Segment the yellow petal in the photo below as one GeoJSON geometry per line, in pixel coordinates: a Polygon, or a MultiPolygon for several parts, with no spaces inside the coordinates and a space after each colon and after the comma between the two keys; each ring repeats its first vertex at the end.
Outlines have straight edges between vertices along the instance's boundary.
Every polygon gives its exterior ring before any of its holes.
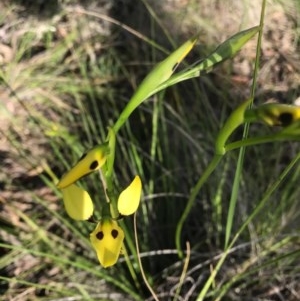
{"type": "Polygon", "coordinates": [[[64,205],[67,213],[70,217],[76,220],[86,220],[90,218],[92,216],[94,209],[93,203],[87,191],[86,191],[79,187],[74,184],[73,184],[71,185],[70,185],[66,188],[62,189],[64,205]]]}
{"type": "Polygon", "coordinates": [[[134,213],[137,209],[139,205],[141,196],[142,185],[141,180],[139,176],[135,176],[134,180],[131,183],[125,190],[123,190],[119,196],[117,205],[119,213],[122,215],[130,215],[134,213]]]}
{"type": "Polygon", "coordinates": [[[117,222],[109,218],[101,220],[97,225],[95,229],[90,235],[90,239],[92,245],[96,251],[97,256],[100,263],[104,268],[114,265],[117,261],[119,257],[124,238],[124,233],[122,229],[118,226],[117,222]]]}
{"type": "Polygon", "coordinates": [[[95,147],[82,156],[75,166],[72,167],[61,179],[57,185],[58,188],[62,189],[72,184],[79,179],[84,176],[102,167],[106,160],[107,156],[109,152],[108,144],[103,144],[95,147]]]}

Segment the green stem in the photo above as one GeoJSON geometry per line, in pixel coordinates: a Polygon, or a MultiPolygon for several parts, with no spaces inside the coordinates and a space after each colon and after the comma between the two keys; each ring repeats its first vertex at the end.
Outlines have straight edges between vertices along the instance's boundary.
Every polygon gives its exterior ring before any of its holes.
{"type": "MultiPolygon", "coordinates": [[[[211,274],[197,298],[197,301],[203,301],[210,287],[228,255],[230,249],[233,245],[235,241],[236,237],[229,243],[230,234],[233,215],[227,219],[226,231],[225,244],[225,250],[216,267],[211,273],[211,274]]],[[[256,56],[254,72],[250,98],[253,99],[255,94],[256,85],[257,77],[259,66],[260,52],[262,36],[263,23],[265,11],[266,1],[264,0],[262,2],[260,20],[260,27],[258,39],[258,44],[256,50],[256,56]]],[[[238,162],[238,168],[235,175],[234,184],[238,189],[238,184],[240,180],[242,165],[245,152],[245,147],[241,145],[238,162]]],[[[231,196],[230,205],[234,211],[235,206],[237,198],[238,190],[237,188],[233,196],[231,196]]],[[[248,138],[249,126],[250,126],[249,122],[246,122],[243,134],[243,138],[248,138]]],[[[224,152],[226,153],[229,149],[227,144],[224,152]]],[[[249,107],[250,109],[252,106],[252,102],[250,102],[249,107]]]]}
{"type": "Polygon", "coordinates": [[[107,159],[106,166],[105,174],[104,174],[107,185],[107,189],[110,190],[112,189],[112,181],[113,169],[115,157],[116,137],[116,135],[113,129],[111,128],[108,129],[108,134],[107,139],[109,146],[109,151],[110,151],[109,155],[107,159]]]}
{"type": "MultiPolygon", "coordinates": [[[[244,159],[245,153],[245,145],[240,148],[237,166],[234,179],[231,198],[230,197],[229,209],[227,218],[225,238],[225,248],[227,247],[231,233],[234,216],[238,193],[239,193],[239,187],[241,176],[244,159]]],[[[265,12],[266,2],[267,1],[263,0],[261,7],[260,22],[259,26],[260,28],[257,41],[256,54],[255,64],[254,68],[253,79],[251,88],[250,99],[254,100],[255,93],[258,74],[260,58],[261,45],[263,30],[263,25],[265,12]]],[[[247,139],[249,131],[250,123],[246,121],[244,128],[243,135],[243,139],[247,139]]],[[[252,100],[249,104],[249,109],[253,108],[252,107],[253,103],[252,100]]]]}
{"type": "Polygon", "coordinates": [[[225,144],[227,140],[234,130],[244,122],[244,112],[252,102],[252,98],[251,98],[241,104],[236,110],[234,110],[225,123],[223,127],[220,131],[216,140],[215,147],[215,154],[212,160],[192,190],[189,199],[182,215],[178,223],[175,236],[176,246],[179,256],[182,257],[182,252],[181,248],[180,241],[183,225],[193,205],[199,191],[210,175],[213,172],[223,156],[225,155],[226,151],[225,144]]]}
{"type": "Polygon", "coordinates": [[[248,138],[243,140],[236,141],[228,144],[225,147],[226,152],[237,149],[242,147],[258,145],[259,144],[268,143],[276,141],[291,140],[299,141],[300,140],[300,136],[294,135],[281,135],[278,133],[266,136],[248,138]]]}
{"type": "Polygon", "coordinates": [[[193,188],[185,208],[181,217],[177,225],[175,237],[176,246],[179,256],[181,257],[183,256],[183,252],[182,250],[180,241],[182,232],[183,225],[194,204],[196,198],[199,192],[203,185],[211,174],[216,168],[221,159],[222,159],[223,155],[215,154],[213,158],[196,184],[193,188]]]}
{"type": "Polygon", "coordinates": [[[101,219],[106,217],[110,217],[112,216],[110,203],[104,202],[103,202],[102,206],[101,219]]]}
{"type": "Polygon", "coordinates": [[[215,153],[220,155],[224,155],[226,153],[225,146],[226,143],[231,134],[242,124],[244,123],[244,115],[247,108],[251,105],[253,98],[250,98],[242,103],[240,106],[233,111],[226,121],[224,125],[220,131],[217,137],[215,145],[215,153]]]}

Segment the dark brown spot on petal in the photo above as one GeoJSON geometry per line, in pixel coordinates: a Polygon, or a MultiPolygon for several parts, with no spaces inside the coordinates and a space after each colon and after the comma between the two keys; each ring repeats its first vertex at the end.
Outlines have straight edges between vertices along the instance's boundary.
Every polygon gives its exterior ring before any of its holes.
{"type": "Polygon", "coordinates": [[[278,116],[278,118],[282,126],[286,126],[290,125],[293,121],[294,117],[293,119],[293,114],[291,113],[285,112],[287,113],[283,113],[278,116]]]}
{"type": "Polygon", "coordinates": [[[116,239],[119,233],[118,234],[118,230],[114,229],[111,231],[112,238],[113,237],[115,239],[116,239]]]}
{"type": "Polygon", "coordinates": [[[93,170],[97,168],[98,166],[98,161],[96,160],[94,161],[90,164],[90,170],[93,170]]]}
{"type": "Polygon", "coordinates": [[[103,231],[99,231],[96,235],[96,238],[100,240],[102,240],[104,238],[104,234],[103,231]]]}

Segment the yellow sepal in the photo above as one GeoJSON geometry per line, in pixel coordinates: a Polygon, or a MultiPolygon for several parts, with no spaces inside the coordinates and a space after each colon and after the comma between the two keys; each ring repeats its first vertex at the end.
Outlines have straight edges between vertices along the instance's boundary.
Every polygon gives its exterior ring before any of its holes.
{"type": "Polygon", "coordinates": [[[107,144],[103,144],[95,147],[82,156],[80,160],[63,176],[57,185],[58,189],[62,189],[72,184],[82,177],[92,172],[101,168],[106,161],[107,156],[109,152],[109,148],[107,144]]]}
{"type": "Polygon", "coordinates": [[[86,191],[79,187],[74,184],[72,184],[62,190],[64,206],[67,213],[70,217],[76,220],[86,220],[88,219],[93,215],[94,207],[93,203],[87,191],[86,191]]]}
{"type": "Polygon", "coordinates": [[[131,183],[126,189],[122,191],[118,198],[117,207],[120,214],[125,216],[133,214],[138,208],[140,201],[141,197],[142,185],[141,180],[139,176],[135,176],[134,180],[131,183]]]}
{"type": "Polygon", "coordinates": [[[117,222],[109,218],[105,218],[100,222],[98,223],[94,231],[90,235],[91,243],[95,250],[99,261],[101,265],[105,268],[109,267],[115,264],[119,257],[121,250],[124,238],[124,233],[122,229],[118,226],[117,222]]]}

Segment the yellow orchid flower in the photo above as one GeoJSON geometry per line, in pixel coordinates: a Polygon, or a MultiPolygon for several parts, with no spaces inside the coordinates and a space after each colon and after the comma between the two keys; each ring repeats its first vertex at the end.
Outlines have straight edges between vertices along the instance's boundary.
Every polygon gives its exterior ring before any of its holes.
{"type": "Polygon", "coordinates": [[[254,109],[250,110],[249,114],[254,115],[268,125],[273,126],[281,126],[285,127],[290,125],[296,121],[300,119],[300,107],[292,105],[276,103],[267,103],[257,107],[254,109]]]}
{"type": "Polygon", "coordinates": [[[93,203],[87,191],[79,187],[74,184],[72,184],[67,187],[63,189],[62,190],[64,206],[67,213],[70,217],[76,220],[87,220],[93,215],[94,207],[93,203]]]}
{"type": "Polygon", "coordinates": [[[94,171],[99,169],[103,166],[106,161],[107,156],[109,152],[109,148],[107,143],[103,144],[97,146],[93,148],[81,157],[77,163],[63,176],[57,185],[58,189],[62,189],[72,184],[82,177],[94,171]]]}
{"type": "Polygon", "coordinates": [[[120,214],[125,216],[133,214],[137,209],[139,205],[141,197],[142,185],[141,180],[139,176],[135,176],[135,177],[131,183],[126,189],[122,191],[118,198],[117,207],[120,214]]]}
{"type": "Polygon", "coordinates": [[[124,233],[122,229],[118,225],[116,221],[108,217],[102,219],[97,225],[94,231],[90,235],[90,239],[91,243],[95,250],[99,261],[101,265],[105,268],[109,267],[115,264],[119,257],[124,238],[124,233]]]}

